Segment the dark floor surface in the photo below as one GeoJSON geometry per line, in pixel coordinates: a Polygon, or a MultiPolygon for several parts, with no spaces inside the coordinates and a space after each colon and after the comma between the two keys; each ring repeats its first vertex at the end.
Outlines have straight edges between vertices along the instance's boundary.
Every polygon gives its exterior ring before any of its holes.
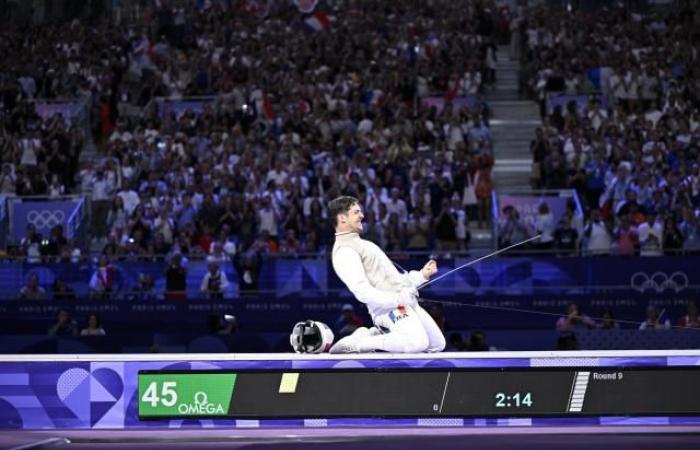
{"type": "Polygon", "coordinates": [[[598,448],[629,450],[669,449],[673,450],[700,449],[700,427],[686,426],[651,426],[647,427],[629,426],[619,427],[608,426],[604,427],[549,427],[545,428],[525,427],[470,428],[325,428],[303,429],[203,429],[193,430],[171,429],[136,431],[112,430],[9,431],[0,432],[0,449],[120,449],[124,448],[157,450],[164,449],[200,449],[319,450],[323,449],[346,450],[413,450],[472,449],[497,450],[506,449],[529,450],[541,449],[588,450],[598,448]]]}

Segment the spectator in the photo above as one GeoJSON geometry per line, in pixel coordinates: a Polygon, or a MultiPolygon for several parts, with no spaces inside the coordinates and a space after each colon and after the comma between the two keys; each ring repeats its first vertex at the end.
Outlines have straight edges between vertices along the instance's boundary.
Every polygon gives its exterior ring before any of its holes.
{"type": "Polygon", "coordinates": [[[655,306],[649,305],[646,311],[646,319],[639,325],[639,330],[662,330],[670,329],[671,325],[670,320],[666,319],[661,323],[661,316],[658,312],[655,306]]]}
{"type": "Polygon", "coordinates": [[[81,330],[80,335],[83,336],[105,336],[106,334],[105,330],[101,325],[99,318],[94,314],[88,316],[87,327],[81,330]]]}
{"type": "Polygon", "coordinates": [[[273,206],[269,196],[264,196],[261,205],[258,211],[258,215],[259,229],[260,233],[265,232],[273,241],[277,242],[278,234],[279,215],[273,206]]]}
{"type": "Polygon", "coordinates": [[[72,319],[70,315],[67,311],[62,309],[59,312],[57,316],[57,322],[49,328],[48,334],[52,336],[56,336],[63,337],[70,336],[74,337],[78,335],[78,329],[76,321],[72,319]]]}
{"type": "Polygon", "coordinates": [[[459,352],[462,351],[466,351],[467,347],[464,341],[461,333],[454,332],[449,335],[448,340],[446,351],[452,352],[455,351],[459,352]]]}
{"type": "Polygon", "coordinates": [[[684,208],[684,218],[679,227],[680,234],[683,238],[683,250],[685,254],[693,254],[700,253],[700,222],[692,208],[684,208]]]}
{"type": "Polygon", "coordinates": [[[603,312],[602,317],[600,322],[596,324],[596,327],[600,329],[619,329],[619,323],[615,320],[611,310],[607,309],[603,312]]]}
{"type": "Polygon", "coordinates": [[[444,198],[441,203],[441,210],[434,220],[434,225],[436,242],[436,246],[438,250],[446,252],[446,257],[450,254],[449,252],[457,250],[459,248],[457,236],[457,219],[452,212],[449,198],[444,198]]]}
{"type": "Polygon", "coordinates": [[[496,350],[494,347],[490,346],[487,342],[486,336],[484,332],[480,330],[474,330],[471,334],[467,345],[465,351],[492,351],[496,350]]]}
{"type": "Polygon", "coordinates": [[[554,245],[557,250],[557,256],[576,256],[578,253],[578,233],[576,229],[572,227],[571,218],[569,215],[564,215],[560,226],[555,231],[553,236],[554,238],[554,245]]]}
{"type": "Polygon", "coordinates": [[[64,262],[70,262],[76,264],[80,262],[82,258],[82,250],[76,244],[74,240],[67,240],[63,246],[61,250],[60,259],[64,262]]]}
{"type": "Polygon", "coordinates": [[[14,167],[10,164],[2,164],[2,173],[0,173],[0,194],[4,195],[11,194],[15,194],[17,178],[14,172],[14,167]]]}
{"type": "Polygon", "coordinates": [[[665,255],[679,255],[682,249],[683,242],[683,238],[674,218],[672,216],[665,219],[663,230],[663,247],[665,255]]]}
{"type": "Polygon", "coordinates": [[[348,303],[342,306],[342,313],[336,320],[333,328],[334,330],[336,340],[351,334],[359,327],[363,326],[364,322],[355,314],[353,305],[348,303]]]}
{"type": "Polygon", "coordinates": [[[639,235],[635,226],[631,222],[630,214],[620,216],[620,225],[615,231],[615,243],[618,255],[627,256],[634,256],[639,242],[639,235]]]}
{"type": "Polygon", "coordinates": [[[468,228],[469,219],[466,213],[466,207],[461,207],[461,201],[458,194],[455,192],[451,199],[451,213],[456,220],[456,234],[458,250],[465,250],[468,246],[469,242],[471,238],[471,234],[468,228]]]}
{"type": "Polygon", "coordinates": [[[208,264],[208,271],[203,278],[200,287],[200,291],[209,299],[223,299],[225,292],[229,285],[229,283],[225,273],[221,271],[219,265],[213,261],[208,264]]]}
{"type": "Polygon", "coordinates": [[[504,248],[523,241],[523,240],[527,239],[529,233],[524,223],[520,220],[520,216],[517,210],[509,205],[503,208],[503,212],[506,217],[505,221],[501,226],[498,234],[499,244],[499,248],[504,248]]]}
{"type": "Polygon", "coordinates": [[[98,265],[89,283],[91,297],[97,299],[111,299],[113,295],[116,285],[115,280],[116,276],[116,272],[113,266],[109,262],[107,256],[101,255],[98,261],[98,265]]]}
{"type": "Polygon", "coordinates": [[[230,260],[229,255],[225,254],[223,248],[219,242],[213,242],[210,246],[211,252],[207,255],[206,260],[209,263],[220,264],[218,265],[224,264],[230,260]]]}
{"type": "Polygon", "coordinates": [[[107,233],[107,220],[110,208],[110,200],[114,187],[105,175],[104,169],[99,168],[91,181],[92,191],[92,217],[91,221],[93,226],[92,235],[94,239],[99,239],[105,237],[107,233]]]}
{"type": "Polygon", "coordinates": [[[609,224],[603,221],[600,215],[600,211],[597,209],[592,211],[591,218],[590,220],[584,229],[584,235],[587,239],[586,248],[588,254],[594,256],[609,255],[612,243],[612,235],[609,224]]]}
{"type": "Polygon", "coordinates": [[[32,273],[29,277],[25,286],[21,288],[19,298],[22,300],[42,300],[46,298],[46,293],[44,288],[40,285],[38,276],[36,273],[32,273]]]}
{"type": "Polygon", "coordinates": [[[662,245],[663,241],[663,230],[661,222],[653,213],[647,214],[647,220],[638,227],[640,250],[640,256],[663,256],[663,251],[662,245]]]}
{"type": "Polygon", "coordinates": [[[49,237],[48,242],[42,246],[41,250],[43,255],[52,257],[56,257],[60,255],[64,248],[68,243],[68,241],[64,235],[63,229],[63,225],[55,225],[51,230],[49,237]]]}
{"type": "Polygon", "coordinates": [[[66,300],[76,300],[76,296],[73,288],[66,283],[61,278],[55,278],[53,285],[53,299],[61,301],[66,300]]]}
{"type": "Polygon", "coordinates": [[[554,217],[550,211],[549,206],[546,202],[541,202],[538,208],[538,213],[535,219],[535,232],[541,235],[536,245],[538,249],[546,254],[553,248],[554,242],[554,217]]]}
{"type": "Polygon", "coordinates": [[[389,213],[382,222],[383,230],[383,236],[385,240],[384,247],[388,252],[396,252],[400,250],[404,247],[405,234],[404,230],[406,226],[401,221],[397,213],[389,213]]]}
{"type": "Polygon", "coordinates": [[[156,299],[155,282],[153,275],[145,273],[141,273],[138,277],[136,286],[129,292],[127,297],[129,300],[148,301],[156,299]]]}
{"type": "Polygon", "coordinates": [[[123,229],[127,227],[129,214],[124,206],[124,202],[121,196],[117,195],[113,199],[111,207],[107,215],[107,223],[109,231],[113,232],[115,228],[119,228],[123,229]]]}
{"type": "Polygon", "coordinates": [[[296,233],[294,229],[287,229],[285,233],[285,238],[280,242],[279,253],[287,255],[294,255],[300,251],[300,243],[296,236],[296,233]]]}
{"type": "Polygon", "coordinates": [[[253,245],[250,248],[243,252],[238,252],[234,258],[234,266],[239,279],[239,289],[243,292],[257,291],[258,287],[258,279],[262,264],[262,258],[260,253],[253,245]]]}
{"type": "Polygon", "coordinates": [[[178,253],[172,255],[168,267],[165,272],[166,282],[166,292],[165,296],[167,300],[185,300],[187,297],[187,272],[182,263],[182,255],[178,253]]]}
{"type": "Polygon", "coordinates": [[[400,192],[398,188],[394,187],[391,191],[390,197],[386,203],[387,211],[388,215],[391,216],[391,214],[396,214],[399,224],[403,224],[407,221],[408,215],[408,211],[406,203],[403,199],[400,198],[400,192]]]}
{"type": "Polygon", "coordinates": [[[51,177],[51,181],[48,189],[48,193],[49,197],[53,199],[61,197],[65,194],[65,185],[61,184],[60,179],[58,175],[54,173],[51,177]]]}
{"type": "Polygon", "coordinates": [[[36,263],[40,262],[42,236],[36,231],[35,225],[29,223],[26,227],[25,237],[20,240],[20,247],[23,253],[27,258],[27,263],[36,263]]]}
{"type": "MultiPolygon", "coordinates": [[[[425,213],[422,207],[416,207],[409,216],[406,226],[406,248],[410,251],[424,251],[429,248],[431,224],[431,217],[425,213]]],[[[369,232],[371,229],[371,221],[373,221],[373,215],[370,211],[367,218],[367,227],[369,232]]]]}
{"type": "Polygon", "coordinates": [[[678,326],[685,328],[700,328],[700,318],[698,313],[698,309],[696,304],[694,300],[689,300],[688,302],[686,315],[682,317],[678,320],[678,326]]]}
{"type": "Polygon", "coordinates": [[[261,230],[259,236],[255,241],[252,246],[255,250],[267,255],[271,254],[275,254],[279,252],[279,246],[276,240],[270,236],[268,230],[261,230]]]}
{"type": "Polygon", "coordinates": [[[567,315],[559,318],[556,324],[556,329],[560,332],[573,332],[580,329],[589,329],[594,328],[596,324],[592,319],[585,315],[580,313],[577,304],[572,302],[567,306],[567,315]]]}
{"type": "Polygon", "coordinates": [[[491,169],[493,165],[493,162],[491,158],[487,156],[482,156],[475,159],[476,160],[477,171],[475,185],[475,190],[478,203],[478,227],[481,228],[490,222],[490,211],[491,197],[493,189],[493,184],[491,176],[491,169]]]}

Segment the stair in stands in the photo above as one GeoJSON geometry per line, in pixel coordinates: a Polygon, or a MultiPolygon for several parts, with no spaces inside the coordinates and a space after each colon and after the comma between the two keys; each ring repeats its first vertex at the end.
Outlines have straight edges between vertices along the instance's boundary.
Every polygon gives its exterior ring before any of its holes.
{"type": "Polygon", "coordinates": [[[492,115],[490,123],[494,147],[495,164],[493,171],[494,186],[496,190],[528,189],[531,170],[531,157],[529,146],[534,134],[534,130],[541,123],[537,106],[533,101],[521,99],[518,88],[519,72],[519,62],[508,60],[508,48],[502,45],[498,50],[498,58],[496,76],[496,83],[486,96],[492,115]]]}

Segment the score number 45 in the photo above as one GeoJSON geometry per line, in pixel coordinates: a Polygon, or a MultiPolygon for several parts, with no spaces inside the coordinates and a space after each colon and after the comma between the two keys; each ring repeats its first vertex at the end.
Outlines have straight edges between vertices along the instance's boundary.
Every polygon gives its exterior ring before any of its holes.
{"type": "Polygon", "coordinates": [[[177,402],[178,397],[176,389],[177,383],[175,382],[163,382],[161,388],[160,397],[158,394],[158,382],[151,382],[141,397],[141,402],[150,403],[151,407],[156,407],[159,401],[165,407],[173,407],[177,402]]]}

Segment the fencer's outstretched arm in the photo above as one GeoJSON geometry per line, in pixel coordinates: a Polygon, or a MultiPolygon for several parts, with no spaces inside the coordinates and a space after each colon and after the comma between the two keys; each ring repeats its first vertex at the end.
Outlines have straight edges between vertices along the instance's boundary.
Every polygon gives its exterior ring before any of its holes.
{"type": "Polygon", "coordinates": [[[410,284],[416,288],[429,281],[430,277],[437,272],[437,264],[435,260],[431,259],[424,266],[420,271],[414,270],[402,273],[401,275],[409,280],[410,284]]]}
{"type": "Polygon", "coordinates": [[[348,247],[341,247],[335,251],[332,259],[332,263],[338,277],[342,280],[357,299],[360,302],[374,306],[378,306],[395,307],[399,305],[400,294],[395,292],[381,290],[376,288],[371,285],[366,275],[362,264],[360,255],[354,250],[348,247]]]}
{"type": "Polygon", "coordinates": [[[416,288],[429,280],[425,278],[420,271],[412,270],[407,272],[401,273],[401,277],[402,276],[409,280],[411,286],[416,288]]]}

